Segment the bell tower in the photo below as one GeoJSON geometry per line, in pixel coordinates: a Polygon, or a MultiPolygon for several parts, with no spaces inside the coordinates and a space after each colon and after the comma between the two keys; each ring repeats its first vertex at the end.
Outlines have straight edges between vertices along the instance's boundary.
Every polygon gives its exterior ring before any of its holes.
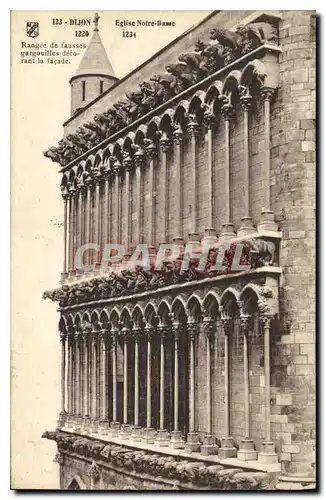
{"type": "Polygon", "coordinates": [[[72,77],[69,82],[71,86],[71,115],[82,109],[86,105],[105,91],[114,85],[118,80],[115,76],[112,66],[109,60],[99,34],[99,16],[97,12],[93,19],[94,29],[92,37],[76,72],[72,77]]]}

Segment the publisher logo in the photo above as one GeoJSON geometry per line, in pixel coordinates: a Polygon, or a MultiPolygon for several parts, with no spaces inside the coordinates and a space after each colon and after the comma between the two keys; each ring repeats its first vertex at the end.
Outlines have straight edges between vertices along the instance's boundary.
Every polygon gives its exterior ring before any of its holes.
{"type": "Polygon", "coordinates": [[[27,22],[26,25],[26,34],[28,37],[32,37],[34,38],[39,36],[39,23],[37,22],[27,22]]]}

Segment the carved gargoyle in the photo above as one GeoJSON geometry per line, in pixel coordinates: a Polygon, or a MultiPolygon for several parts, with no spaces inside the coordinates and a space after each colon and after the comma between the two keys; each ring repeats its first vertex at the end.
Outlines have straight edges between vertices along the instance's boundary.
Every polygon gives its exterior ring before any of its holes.
{"type": "Polygon", "coordinates": [[[240,33],[234,32],[224,29],[218,28],[214,28],[210,33],[210,38],[217,41],[223,48],[224,58],[225,64],[229,64],[236,59],[241,56],[242,52],[242,46],[244,37],[240,33]]]}
{"type": "Polygon", "coordinates": [[[130,111],[131,105],[132,104],[128,101],[118,101],[117,103],[113,104],[113,106],[116,110],[117,111],[117,115],[120,117],[122,125],[124,126],[128,125],[131,121],[130,111]]]}
{"type": "Polygon", "coordinates": [[[50,158],[52,162],[55,162],[61,164],[62,160],[62,158],[60,154],[59,148],[52,146],[47,150],[43,151],[43,155],[47,158],[50,158]]]}
{"type": "Polygon", "coordinates": [[[174,64],[167,65],[165,68],[167,72],[172,74],[176,79],[174,86],[177,94],[179,93],[195,83],[196,83],[197,79],[196,75],[186,63],[179,62],[174,64]]]}
{"type": "Polygon", "coordinates": [[[141,91],[137,92],[126,93],[126,97],[130,102],[129,114],[131,118],[132,121],[136,120],[136,119],[144,114],[142,107],[142,101],[143,95],[141,91]]]}
{"type": "Polygon", "coordinates": [[[159,86],[157,82],[151,81],[145,81],[139,85],[140,90],[143,96],[141,103],[142,108],[145,113],[149,112],[152,109],[162,103],[162,102],[158,96],[159,86]]]}
{"type": "Polygon", "coordinates": [[[273,265],[275,260],[275,249],[276,251],[275,243],[271,241],[267,241],[261,238],[257,239],[249,238],[243,243],[248,247],[253,258],[256,263],[256,267],[259,267],[269,265],[273,265]]]}
{"type": "Polygon", "coordinates": [[[88,141],[85,140],[84,136],[80,133],[78,133],[78,129],[76,134],[68,134],[67,139],[71,141],[76,147],[76,152],[80,154],[81,154],[89,149],[89,145],[88,141]]]}
{"type": "Polygon", "coordinates": [[[209,73],[215,72],[222,67],[225,63],[225,49],[219,44],[211,43],[206,45],[201,54],[202,56],[201,68],[209,73]]]}
{"type": "Polygon", "coordinates": [[[251,23],[245,26],[239,26],[236,31],[244,37],[248,38],[252,43],[252,49],[266,42],[273,43],[278,43],[278,35],[277,28],[273,25],[268,23],[262,22],[255,23],[251,23]]]}
{"type": "Polygon", "coordinates": [[[193,73],[197,81],[203,78],[208,75],[208,70],[206,67],[204,59],[202,55],[198,53],[193,52],[191,53],[184,53],[179,56],[179,61],[186,63],[187,65],[193,73]]]}
{"type": "Polygon", "coordinates": [[[173,75],[169,73],[166,73],[158,75],[154,75],[150,80],[154,82],[157,82],[158,86],[157,97],[160,103],[164,103],[165,102],[177,94],[177,78],[173,75]]]}

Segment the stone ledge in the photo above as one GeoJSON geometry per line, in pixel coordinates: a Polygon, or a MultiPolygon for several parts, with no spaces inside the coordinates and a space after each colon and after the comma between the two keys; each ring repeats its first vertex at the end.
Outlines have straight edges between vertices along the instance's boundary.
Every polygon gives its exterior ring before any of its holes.
{"type": "Polygon", "coordinates": [[[58,430],[54,432],[45,432],[42,437],[56,441],[60,453],[78,456],[88,461],[92,460],[97,465],[119,468],[123,474],[138,473],[153,476],[158,480],[162,478],[175,482],[183,489],[247,490],[257,490],[268,489],[275,476],[262,471],[251,469],[247,467],[237,467],[227,463],[213,463],[210,459],[203,460],[202,455],[200,461],[194,453],[187,460],[180,452],[178,458],[171,453],[166,453],[161,449],[154,449],[155,453],[146,451],[144,446],[139,450],[136,445],[117,444],[118,439],[96,439],[90,436],[83,436],[58,430]]]}
{"type": "Polygon", "coordinates": [[[115,304],[138,300],[149,297],[166,294],[167,292],[186,289],[190,289],[194,287],[204,286],[208,284],[213,285],[220,282],[226,281],[230,281],[246,277],[250,278],[263,275],[276,276],[282,274],[282,268],[278,266],[264,266],[262,267],[237,273],[224,274],[211,278],[205,278],[200,280],[196,280],[174,285],[171,285],[156,289],[141,292],[137,294],[127,295],[105,299],[99,299],[91,301],[58,308],[58,311],[65,311],[77,309],[84,306],[91,306],[105,304],[115,304]]]}

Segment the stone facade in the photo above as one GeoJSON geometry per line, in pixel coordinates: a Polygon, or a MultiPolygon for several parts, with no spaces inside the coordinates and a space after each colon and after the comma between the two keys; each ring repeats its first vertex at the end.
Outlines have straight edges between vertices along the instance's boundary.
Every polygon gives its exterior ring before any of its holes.
{"type": "Polygon", "coordinates": [[[312,11],[248,12],[218,12],[213,14],[75,114],[65,124],[65,135],[75,146],[52,148],[45,154],[61,164],[62,188],[65,211],[65,251],[61,288],[44,295],[59,302],[62,349],[62,406],[57,433],[45,435],[58,442],[61,472],[61,488],[130,489],[296,489],[315,487],[315,138],[315,15],[312,11]],[[202,273],[195,266],[183,273],[173,260],[160,271],[128,268],[128,257],[142,241],[151,245],[151,262],[160,243],[178,243],[183,258],[189,242],[197,249],[211,247],[215,258],[221,243],[232,243],[223,260],[224,268],[216,273],[209,261],[202,273]],[[174,460],[176,450],[189,464],[190,476],[162,474],[155,467],[139,475],[137,457],[122,458],[119,466],[85,451],[94,439],[102,454],[107,447],[130,452],[135,448],[174,460]],[[157,88],[150,97],[157,107],[146,108],[146,94],[136,93],[140,81],[148,82],[153,75],[161,75],[170,91],[159,100],[157,88]],[[126,255],[112,268],[104,267],[102,257],[106,243],[123,243],[126,255]],[[237,243],[243,244],[242,264],[249,265],[248,271],[233,271],[231,265],[237,243]],[[88,242],[95,243],[95,251],[85,251],[83,262],[89,267],[83,270],[76,265],[76,250],[88,242]],[[122,112],[118,105],[110,129],[107,109],[127,98],[122,112]],[[209,478],[211,469],[228,480],[209,478]],[[79,132],[84,124],[94,135],[79,132]],[[220,46],[213,60],[206,55],[220,46]],[[78,441],[85,440],[78,452],[73,448],[78,441]]]}

